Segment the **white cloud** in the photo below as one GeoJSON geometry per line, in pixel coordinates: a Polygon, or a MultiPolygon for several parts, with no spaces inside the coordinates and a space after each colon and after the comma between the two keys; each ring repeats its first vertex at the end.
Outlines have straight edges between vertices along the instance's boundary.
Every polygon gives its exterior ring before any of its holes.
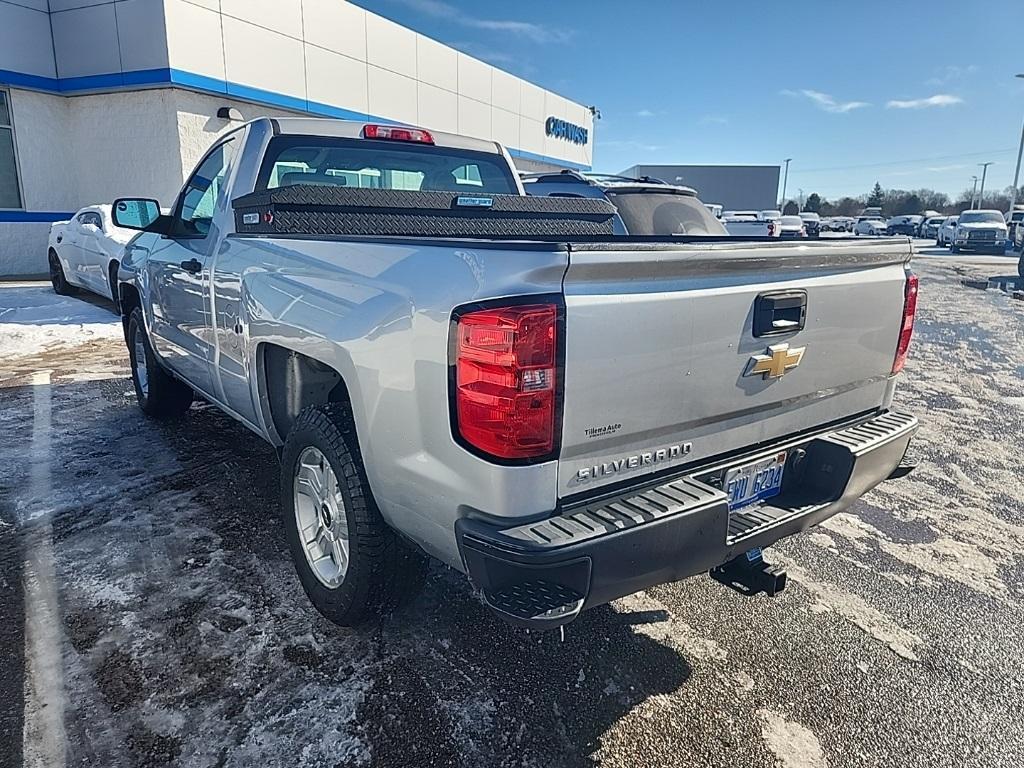
{"type": "Polygon", "coordinates": [[[832,113],[845,113],[871,105],[867,102],[857,101],[840,102],[830,95],[819,91],[808,89],[793,90],[783,89],[780,94],[793,97],[804,97],[808,99],[824,111],[832,113]]]}
{"type": "Polygon", "coordinates": [[[636,114],[637,117],[646,118],[655,117],[657,113],[651,110],[647,109],[640,109],[636,114]]]}
{"type": "Polygon", "coordinates": [[[966,66],[948,65],[938,70],[936,75],[926,81],[926,85],[933,86],[940,86],[950,82],[963,79],[965,76],[974,74],[980,69],[976,64],[971,64],[966,66]]]}
{"type": "Polygon", "coordinates": [[[520,36],[537,43],[565,42],[572,37],[573,32],[519,20],[499,19],[488,19],[470,15],[441,0],[396,0],[402,4],[422,14],[449,21],[465,27],[520,36]]]}
{"type": "Polygon", "coordinates": [[[908,100],[891,100],[887,102],[886,107],[892,109],[916,109],[932,107],[944,107],[962,103],[962,99],[956,96],[948,94],[937,94],[930,97],[908,100]]]}
{"type": "Polygon", "coordinates": [[[729,119],[727,117],[719,115],[706,115],[701,117],[699,122],[702,124],[711,124],[724,125],[729,123],[729,119]]]}

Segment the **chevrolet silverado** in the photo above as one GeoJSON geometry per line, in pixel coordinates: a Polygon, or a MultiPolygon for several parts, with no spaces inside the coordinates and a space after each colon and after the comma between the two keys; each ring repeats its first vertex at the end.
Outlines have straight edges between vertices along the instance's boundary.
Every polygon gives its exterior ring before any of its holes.
{"type": "Polygon", "coordinates": [[[587,609],[657,584],[705,572],[740,591],[776,593],[786,575],[760,557],[762,548],[833,516],[875,485],[912,469],[905,456],[917,419],[892,409],[893,392],[910,344],[918,290],[908,241],[871,239],[792,243],[724,236],[621,237],[613,234],[614,207],[606,200],[526,197],[508,155],[495,143],[420,129],[331,120],[263,118],[223,135],[203,158],[166,215],[153,199],[120,199],[113,205],[116,224],[142,231],[128,247],[119,272],[120,303],[137,402],[151,418],[182,417],[198,394],[276,447],[281,460],[281,505],[288,543],[302,585],[315,607],[335,623],[351,625],[412,595],[426,553],[465,573],[492,611],[520,627],[557,628],[587,609]]]}

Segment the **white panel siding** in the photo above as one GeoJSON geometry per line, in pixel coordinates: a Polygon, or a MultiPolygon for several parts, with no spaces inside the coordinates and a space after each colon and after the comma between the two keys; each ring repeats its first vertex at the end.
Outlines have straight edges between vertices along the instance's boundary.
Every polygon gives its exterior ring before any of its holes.
{"type": "Polygon", "coordinates": [[[4,69],[46,77],[56,77],[49,16],[45,13],[9,3],[0,2],[0,69],[4,69]]]}
{"type": "Polygon", "coordinates": [[[303,45],[300,41],[224,15],[224,48],[226,77],[228,81],[302,99],[306,98],[303,45]]]}
{"type": "Polygon", "coordinates": [[[168,35],[168,59],[170,67],[221,80],[225,80],[224,54],[220,14],[182,0],[165,0],[165,19],[168,35]]]}
{"type": "Polygon", "coordinates": [[[343,0],[302,0],[304,32],[306,42],[361,60],[366,60],[366,21],[367,13],[361,8],[343,0]]]}
{"type": "Polygon", "coordinates": [[[545,113],[545,105],[544,101],[545,91],[534,84],[524,81],[521,85],[521,99],[520,114],[532,120],[543,122],[548,117],[545,113]]]}
{"type": "Polygon", "coordinates": [[[536,154],[544,154],[545,149],[544,142],[544,122],[520,116],[519,144],[516,148],[536,154]]]}
{"type": "Polygon", "coordinates": [[[458,52],[455,50],[424,36],[420,35],[417,38],[417,69],[419,81],[456,93],[458,89],[458,52]]]}
{"type": "Polygon", "coordinates": [[[458,96],[458,115],[459,133],[478,138],[488,139],[492,138],[491,127],[491,109],[488,105],[464,96],[458,96]]]}
{"type": "Polygon", "coordinates": [[[116,4],[115,9],[120,50],[121,68],[125,71],[144,70],[168,67],[167,35],[162,4],[148,0],[126,0],[116,4]]]}
{"type": "Polygon", "coordinates": [[[47,0],[0,0],[0,2],[7,2],[37,11],[46,12],[50,10],[47,0]]]}
{"type": "Polygon", "coordinates": [[[220,10],[224,14],[298,39],[302,39],[302,9],[301,0],[220,0],[220,10]]]}
{"type": "Polygon", "coordinates": [[[491,107],[491,122],[492,138],[506,147],[520,148],[520,119],[518,114],[501,109],[497,107],[491,107]]]}
{"type": "Polygon", "coordinates": [[[367,67],[365,63],[328,50],[307,44],[305,48],[307,96],[309,100],[354,111],[365,114],[369,112],[367,84],[367,67]]]}
{"type": "Polygon", "coordinates": [[[417,75],[416,46],[416,34],[410,30],[386,19],[372,14],[366,14],[366,53],[368,63],[414,79],[417,75]]]}
{"type": "Polygon", "coordinates": [[[492,93],[490,103],[494,106],[516,114],[520,114],[521,104],[521,79],[494,67],[492,71],[492,93]]]}
{"type": "Polygon", "coordinates": [[[50,20],[52,29],[58,76],[64,78],[121,72],[113,4],[104,4],[51,14],[50,20]]]}
{"type": "Polygon", "coordinates": [[[417,80],[368,64],[368,78],[369,114],[414,125],[418,123],[417,109],[417,80]]]}
{"type": "Polygon", "coordinates": [[[458,133],[458,96],[453,92],[422,82],[418,82],[418,119],[417,124],[426,128],[445,132],[458,133]]]}
{"type": "Polygon", "coordinates": [[[458,59],[459,94],[484,103],[489,103],[491,98],[491,67],[485,63],[459,52],[458,59]]]}

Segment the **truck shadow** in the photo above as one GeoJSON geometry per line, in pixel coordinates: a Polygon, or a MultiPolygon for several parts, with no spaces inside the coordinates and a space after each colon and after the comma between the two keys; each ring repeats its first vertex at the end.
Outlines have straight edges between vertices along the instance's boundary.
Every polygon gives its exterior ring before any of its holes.
{"type": "MultiPolygon", "coordinates": [[[[0,389],[0,421],[12,437],[0,447],[0,459],[9,469],[3,489],[19,540],[36,541],[43,525],[52,527],[55,593],[63,626],[51,628],[64,639],[64,720],[70,754],[112,766],[152,763],[153,753],[185,765],[244,761],[255,743],[266,764],[291,764],[295,754],[330,757],[333,764],[410,765],[591,765],[605,733],[652,696],[671,693],[687,683],[693,670],[679,653],[635,628],[667,618],[659,611],[620,613],[609,607],[593,609],[567,628],[564,641],[558,632],[530,633],[503,624],[475,597],[463,575],[433,564],[422,593],[406,607],[354,631],[324,621],[307,602],[293,571],[277,512],[279,472],[274,450],[210,406],[196,405],[184,420],[170,425],[147,421],[138,410],[127,379],[118,379],[0,389]],[[175,712],[175,717],[154,718],[153,711],[175,712]]],[[[20,615],[2,617],[20,624],[20,615]]]]}

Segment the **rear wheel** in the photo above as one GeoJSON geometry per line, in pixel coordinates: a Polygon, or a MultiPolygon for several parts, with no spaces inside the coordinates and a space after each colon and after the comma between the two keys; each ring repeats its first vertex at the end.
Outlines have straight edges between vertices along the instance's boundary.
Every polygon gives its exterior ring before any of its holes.
{"type": "Polygon", "coordinates": [[[416,593],[424,572],[424,557],[410,549],[384,521],[374,501],[364,469],[349,408],[341,403],[309,407],[299,414],[286,440],[282,454],[282,497],[283,521],[291,554],[303,589],[317,610],[333,623],[350,627],[392,608],[416,593]]]}
{"type": "Polygon", "coordinates": [[[194,394],[192,389],[172,376],[164,369],[153,351],[146,333],[141,309],[136,307],[130,315],[127,338],[130,360],[132,379],[140,408],[149,416],[159,419],[170,419],[181,415],[188,410],[192,402],[194,394]]]}
{"type": "Polygon", "coordinates": [[[50,281],[54,291],[60,295],[73,295],[78,292],[75,287],[68,283],[60,261],[55,251],[51,249],[48,254],[48,261],[50,281]]]}

